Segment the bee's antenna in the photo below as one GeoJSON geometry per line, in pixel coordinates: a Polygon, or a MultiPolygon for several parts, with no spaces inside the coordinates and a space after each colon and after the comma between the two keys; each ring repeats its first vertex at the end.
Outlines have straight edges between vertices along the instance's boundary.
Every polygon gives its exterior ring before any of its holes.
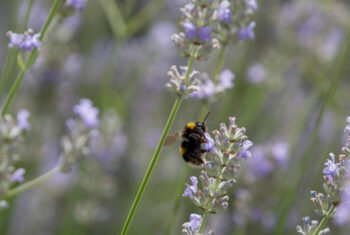
{"type": "Polygon", "coordinates": [[[208,112],[208,113],[205,118],[204,117],[203,124],[204,124],[211,112],[208,112]]]}

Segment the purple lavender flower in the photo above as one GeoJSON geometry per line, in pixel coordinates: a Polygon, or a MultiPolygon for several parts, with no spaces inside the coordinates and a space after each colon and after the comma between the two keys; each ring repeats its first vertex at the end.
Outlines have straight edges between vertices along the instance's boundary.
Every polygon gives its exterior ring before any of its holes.
{"type": "Polygon", "coordinates": [[[349,118],[348,116],[346,120],[348,124],[345,128],[344,131],[345,132],[349,134],[350,134],[350,115],[349,118]]]}
{"type": "Polygon", "coordinates": [[[231,3],[229,1],[225,0],[224,1],[220,3],[220,6],[218,12],[218,16],[219,20],[227,23],[231,21],[232,19],[232,13],[230,9],[230,7],[231,3]]]}
{"type": "Polygon", "coordinates": [[[233,85],[233,81],[235,77],[235,75],[228,69],[226,69],[222,71],[219,76],[219,80],[218,85],[224,89],[228,89],[232,88],[234,84],[233,85]]]}
{"type": "Polygon", "coordinates": [[[31,34],[26,35],[23,41],[20,46],[21,49],[23,50],[32,51],[33,48],[35,48],[39,49],[41,45],[41,43],[39,39],[40,35],[39,32],[38,34],[30,35],[31,34]]]}
{"type": "Polygon", "coordinates": [[[324,177],[329,179],[331,181],[335,180],[333,178],[338,171],[339,169],[340,168],[336,165],[335,160],[335,155],[332,153],[328,154],[331,156],[331,160],[329,159],[326,160],[328,161],[324,164],[328,167],[324,167],[323,172],[325,175],[324,177]]]}
{"type": "Polygon", "coordinates": [[[188,223],[189,228],[193,231],[197,231],[199,228],[201,224],[202,218],[202,216],[197,214],[192,213],[191,215],[190,213],[190,221],[188,223]]]}
{"type": "Polygon", "coordinates": [[[286,167],[288,163],[289,153],[289,145],[285,142],[278,142],[274,144],[273,143],[271,150],[272,154],[274,158],[277,162],[280,168],[284,168],[286,167]]]}
{"type": "Polygon", "coordinates": [[[21,44],[24,39],[24,35],[22,34],[12,33],[11,31],[6,34],[10,37],[10,42],[8,46],[10,47],[10,48],[15,46],[16,47],[20,47],[21,44]]]}
{"type": "Polygon", "coordinates": [[[29,116],[30,118],[30,114],[26,109],[22,109],[18,111],[17,115],[18,125],[20,129],[25,130],[29,130],[30,128],[30,123],[28,122],[29,116]]]}
{"type": "Polygon", "coordinates": [[[197,177],[193,176],[191,176],[190,179],[192,183],[192,185],[190,185],[186,184],[186,188],[187,187],[184,192],[182,196],[184,197],[188,197],[192,199],[194,195],[198,190],[197,184],[198,186],[198,181],[197,177]]]}
{"type": "Polygon", "coordinates": [[[243,158],[247,160],[247,159],[251,157],[252,154],[251,153],[248,149],[253,145],[253,144],[254,143],[249,140],[245,140],[243,143],[242,150],[239,154],[238,156],[239,158],[243,158]]]}
{"type": "Polygon", "coordinates": [[[93,105],[91,101],[91,100],[85,98],[80,100],[79,104],[74,107],[73,111],[78,114],[83,121],[85,125],[89,128],[94,128],[98,126],[99,125],[99,121],[98,116],[99,110],[95,107],[93,105]]]}
{"type": "Polygon", "coordinates": [[[250,162],[250,166],[252,170],[253,173],[257,176],[265,176],[272,172],[273,168],[274,168],[272,163],[268,160],[266,154],[265,156],[264,148],[258,146],[253,148],[253,153],[254,157],[250,162]]]}
{"type": "Polygon", "coordinates": [[[82,10],[86,7],[85,6],[87,0],[66,0],[66,4],[71,7],[76,9],[77,10],[82,10]]]}
{"type": "Polygon", "coordinates": [[[11,182],[23,182],[24,180],[24,176],[23,176],[25,173],[25,169],[21,168],[17,169],[11,176],[11,182]]]}
{"type": "Polygon", "coordinates": [[[194,40],[193,39],[196,35],[196,25],[194,23],[190,22],[184,22],[183,25],[185,32],[186,37],[190,39],[190,40],[194,40]]]}
{"type": "Polygon", "coordinates": [[[211,30],[212,30],[210,26],[203,26],[201,27],[200,27],[197,33],[197,36],[200,41],[203,42],[209,41],[210,39],[211,30]]]}
{"type": "Polygon", "coordinates": [[[39,33],[33,35],[33,32],[30,28],[28,31],[23,34],[12,33],[11,31],[7,34],[10,38],[9,48],[10,47],[17,47],[23,50],[32,51],[34,47],[35,48],[39,49],[41,45],[41,43],[39,39],[40,35],[39,33]]]}
{"type": "Polygon", "coordinates": [[[254,22],[249,23],[249,25],[245,27],[240,28],[237,33],[238,39],[241,40],[245,41],[248,40],[253,40],[255,38],[254,29],[256,25],[257,24],[253,21],[254,22]]]}
{"type": "Polygon", "coordinates": [[[255,11],[258,9],[258,4],[256,0],[246,0],[245,2],[247,7],[252,10],[255,11]]]}
{"type": "Polygon", "coordinates": [[[207,140],[208,141],[204,144],[203,149],[207,151],[212,152],[214,151],[214,143],[215,143],[213,139],[212,139],[208,133],[205,133],[205,137],[207,140]]]}

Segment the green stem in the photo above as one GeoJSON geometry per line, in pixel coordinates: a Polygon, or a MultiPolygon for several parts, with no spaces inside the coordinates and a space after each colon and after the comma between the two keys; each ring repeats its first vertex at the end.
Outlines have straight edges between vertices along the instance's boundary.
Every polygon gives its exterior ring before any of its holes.
{"type": "MultiPolygon", "coordinates": [[[[25,68],[21,70],[12,86],[8,95],[6,98],[5,103],[2,109],[1,115],[3,116],[5,115],[12,100],[14,96],[17,92],[23,78],[28,69],[33,65],[37,57],[39,52],[35,47],[34,49],[29,56],[25,64],[25,68]]],[[[47,18],[41,31],[39,39],[42,43],[43,42],[46,36],[47,31],[59,7],[62,0],[55,0],[50,10],[47,18]]]]}
{"type": "Polygon", "coordinates": [[[46,173],[36,178],[35,179],[21,185],[8,191],[3,197],[5,198],[9,198],[14,196],[35,186],[47,180],[57,173],[60,172],[60,168],[57,166],[46,173]]]}
{"type": "Polygon", "coordinates": [[[319,233],[324,227],[330,218],[332,218],[334,210],[335,210],[335,206],[333,204],[329,209],[326,214],[318,225],[316,229],[313,234],[314,235],[318,235],[319,233]]]}
{"type": "Polygon", "coordinates": [[[228,44],[224,43],[221,48],[219,52],[219,54],[214,68],[213,77],[213,81],[215,84],[218,80],[218,76],[221,70],[225,59],[225,54],[227,45],[228,44]]]}
{"type": "Polygon", "coordinates": [[[163,132],[160,140],[153,156],[146,173],[135,198],[132,206],[130,210],[127,218],[122,230],[122,235],[126,235],[134,214],[136,210],[149,179],[155,165],[160,152],[164,144],[167,135],[171,127],[177,113],[179,109],[182,99],[181,97],[178,97],[175,102],[163,132]]]}
{"type": "Polygon", "coordinates": [[[110,0],[100,0],[100,2],[111,27],[115,38],[122,38],[126,36],[127,32],[127,28],[125,22],[118,5],[116,1],[110,0]]]}
{"type": "MultiPolygon", "coordinates": [[[[176,100],[164,129],[160,140],[151,161],[138,191],[133,203],[126,220],[123,227],[121,235],[126,235],[132,219],[139,203],[141,199],[143,193],[148,182],[154,167],[157,161],[157,159],[164,144],[167,135],[172,125],[179,108],[182,101],[182,97],[180,95],[176,100]]],[[[188,63],[187,70],[185,77],[185,81],[187,81],[191,70],[192,70],[192,66],[195,59],[196,52],[198,47],[194,47],[194,48],[188,63]]]]}

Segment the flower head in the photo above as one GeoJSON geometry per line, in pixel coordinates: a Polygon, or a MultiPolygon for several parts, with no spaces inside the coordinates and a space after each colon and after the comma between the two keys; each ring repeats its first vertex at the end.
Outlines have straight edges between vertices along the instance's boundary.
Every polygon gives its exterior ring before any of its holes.
{"type": "Polygon", "coordinates": [[[194,194],[197,192],[198,188],[198,181],[197,177],[193,176],[191,176],[190,179],[192,183],[192,185],[190,185],[186,184],[186,188],[182,196],[185,197],[193,198],[194,194]]]}
{"type": "Polygon", "coordinates": [[[17,47],[23,50],[30,51],[31,51],[35,48],[39,49],[41,45],[41,41],[39,39],[40,35],[39,33],[35,34],[33,32],[31,29],[29,29],[23,34],[12,33],[10,30],[7,34],[10,38],[9,48],[10,47],[17,47]]]}
{"type": "Polygon", "coordinates": [[[19,128],[21,128],[23,130],[29,130],[30,128],[30,122],[29,124],[28,120],[30,116],[30,114],[26,109],[22,109],[18,111],[17,116],[18,124],[19,128]]]}
{"type": "Polygon", "coordinates": [[[230,22],[232,19],[232,13],[230,9],[230,7],[231,3],[229,1],[225,0],[221,2],[220,5],[218,12],[218,17],[220,21],[226,22],[230,22]]]}
{"type": "Polygon", "coordinates": [[[197,214],[192,213],[190,216],[190,221],[188,223],[190,229],[191,227],[191,230],[195,231],[199,229],[202,219],[202,216],[197,214]]]}
{"type": "Polygon", "coordinates": [[[246,6],[250,9],[254,11],[256,11],[258,8],[258,4],[256,0],[245,0],[246,6]]]}
{"type": "Polygon", "coordinates": [[[91,101],[91,100],[85,98],[80,100],[79,104],[74,107],[73,111],[78,114],[88,128],[93,128],[98,126],[99,125],[99,121],[98,116],[99,110],[95,107],[93,105],[91,101]]]}
{"type": "Polygon", "coordinates": [[[249,25],[245,27],[242,27],[238,30],[237,35],[239,40],[243,40],[244,41],[249,40],[253,40],[255,38],[254,29],[256,25],[257,24],[253,21],[254,22],[249,23],[249,25]]]}
{"type": "Polygon", "coordinates": [[[333,179],[337,171],[339,171],[339,167],[336,165],[335,160],[335,155],[332,153],[330,153],[331,159],[328,159],[326,163],[325,162],[326,167],[323,169],[323,173],[324,173],[326,178],[327,178],[331,181],[335,180],[333,179]]]}
{"type": "Polygon", "coordinates": [[[14,182],[23,182],[24,180],[24,176],[23,176],[25,173],[25,169],[21,168],[17,169],[11,176],[11,181],[14,182]]]}
{"type": "Polygon", "coordinates": [[[218,84],[223,90],[232,88],[234,84],[233,85],[233,81],[235,77],[235,76],[229,69],[225,69],[220,73],[219,78],[218,84]]]}
{"type": "Polygon", "coordinates": [[[203,149],[207,151],[212,152],[214,151],[214,146],[215,142],[214,141],[207,132],[206,134],[205,132],[205,137],[207,141],[204,145],[203,148],[203,149]]]}
{"type": "Polygon", "coordinates": [[[253,144],[253,142],[249,140],[245,140],[243,143],[242,150],[239,154],[239,157],[245,159],[247,159],[251,157],[251,151],[250,153],[249,149],[253,144]]]}

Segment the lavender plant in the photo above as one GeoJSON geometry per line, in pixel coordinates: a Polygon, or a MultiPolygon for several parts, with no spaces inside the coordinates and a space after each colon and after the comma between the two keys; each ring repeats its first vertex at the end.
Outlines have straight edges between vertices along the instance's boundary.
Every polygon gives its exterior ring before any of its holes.
{"type": "Polygon", "coordinates": [[[196,216],[196,222],[201,226],[188,226],[187,222],[183,226],[183,232],[187,234],[193,234],[202,233],[208,214],[212,213],[214,214],[227,209],[229,197],[227,193],[227,189],[232,187],[240,167],[240,159],[247,159],[251,157],[251,153],[249,149],[253,144],[245,134],[246,131],[244,127],[238,128],[235,122],[237,118],[230,117],[228,126],[224,123],[220,123],[220,131],[217,130],[213,131],[215,141],[211,139],[209,135],[205,135],[209,142],[203,147],[212,151],[207,154],[204,168],[199,177],[202,183],[202,189],[198,189],[198,179],[194,176],[191,177],[192,185],[188,185],[183,195],[185,197],[189,197],[194,204],[204,211],[202,216],[196,216]]]}
{"type": "MultiPolygon", "coordinates": [[[[319,193],[315,191],[311,191],[311,199],[316,206],[315,213],[323,218],[319,224],[317,220],[311,220],[308,216],[303,218],[303,227],[299,225],[296,228],[298,234],[309,235],[309,234],[316,235],[321,234],[325,234],[331,230],[325,227],[329,219],[333,217],[338,212],[337,207],[341,202],[340,212],[344,211],[344,207],[347,203],[347,184],[344,185],[344,181],[348,172],[348,169],[350,153],[349,149],[350,137],[349,125],[344,129],[347,134],[347,142],[345,146],[341,149],[341,155],[340,153],[337,160],[332,152],[329,154],[332,159],[328,159],[323,170],[324,176],[324,182],[323,186],[324,190],[324,193],[319,193]]],[[[342,220],[342,215],[341,213],[336,216],[338,222],[342,220]]],[[[346,119],[350,124],[350,116],[346,119]]]]}

